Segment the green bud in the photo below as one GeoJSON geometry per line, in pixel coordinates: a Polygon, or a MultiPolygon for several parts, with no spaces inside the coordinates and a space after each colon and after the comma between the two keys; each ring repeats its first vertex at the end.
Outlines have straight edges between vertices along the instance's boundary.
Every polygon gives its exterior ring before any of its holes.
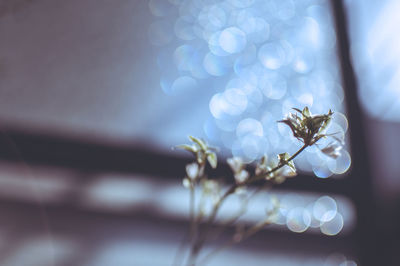
{"type": "Polygon", "coordinates": [[[198,138],[191,136],[189,136],[189,139],[193,142],[197,144],[200,148],[201,150],[206,151],[208,148],[206,143],[204,143],[206,142],[198,138]]]}
{"type": "Polygon", "coordinates": [[[198,148],[194,145],[181,144],[181,145],[174,146],[177,147],[175,148],[186,150],[195,154],[198,150],[198,148]]]}
{"type": "Polygon", "coordinates": [[[216,153],[212,152],[208,152],[207,155],[207,159],[212,168],[214,168],[214,170],[217,166],[217,157],[216,153]]]}

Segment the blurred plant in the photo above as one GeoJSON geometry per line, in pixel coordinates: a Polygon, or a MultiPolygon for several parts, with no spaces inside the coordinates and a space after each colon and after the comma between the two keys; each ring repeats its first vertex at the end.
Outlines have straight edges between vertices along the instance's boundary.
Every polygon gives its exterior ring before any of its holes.
{"type": "MultiPolygon", "coordinates": [[[[267,155],[263,156],[260,161],[256,163],[254,175],[247,170],[248,164],[244,163],[242,159],[237,157],[230,158],[226,161],[232,170],[234,182],[223,190],[222,178],[216,179],[210,179],[205,173],[207,161],[213,170],[217,167],[216,148],[209,146],[204,140],[190,136],[189,140],[193,143],[176,146],[180,148],[189,151],[195,156],[196,160],[186,166],[186,176],[183,180],[183,185],[190,190],[190,225],[188,240],[190,246],[187,260],[185,264],[191,266],[204,262],[221,249],[242,241],[275,221],[279,203],[276,199],[272,200],[272,209],[267,211],[265,219],[250,227],[238,226],[236,232],[228,242],[206,255],[199,262],[198,258],[205,243],[218,237],[219,233],[210,236],[210,229],[222,224],[222,229],[235,225],[241,216],[245,213],[248,202],[255,194],[275,184],[280,184],[287,179],[297,175],[296,168],[293,160],[308,147],[318,145],[318,141],[323,138],[331,138],[332,140],[328,145],[320,150],[325,154],[336,159],[340,154],[343,142],[331,134],[326,134],[325,131],[333,114],[331,110],[325,115],[312,115],[307,106],[302,111],[294,107],[295,113],[290,113],[282,120],[278,122],[288,125],[296,138],[303,143],[300,149],[292,155],[285,152],[277,155],[277,159],[268,159],[267,155]],[[216,223],[217,214],[225,200],[232,194],[239,194],[243,200],[241,211],[227,221],[220,223],[216,223]],[[200,190],[199,206],[195,209],[196,194],[200,190]],[[246,187],[255,182],[255,189],[251,191],[246,187]],[[212,205],[208,210],[206,204],[212,205]]],[[[174,264],[179,264],[176,260],[174,264]]]]}

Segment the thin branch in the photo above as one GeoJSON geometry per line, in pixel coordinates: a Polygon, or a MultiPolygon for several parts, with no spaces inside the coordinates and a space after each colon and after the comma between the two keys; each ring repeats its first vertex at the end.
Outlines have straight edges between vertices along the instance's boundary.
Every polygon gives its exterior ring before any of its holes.
{"type": "Polygon", "coordinates": [[[200,264],[205,264],[207,260],[214,256],[219,252],[227,248],[248,238],[256,233],[262,229],[266,226],[272,223],[269,219],[266,220],[252,227],[243,235],[239,241],[234,239],[232,239],[228,241],[224,244],[215,249],[205,256],[200,260],[200,264]]]}
{"type": "MultiPolygon", "coordinates": [[[[247,183],[246,181],[246,184],[252,183],[263,179],[270,174],[278,170],[287,164],[279,164],[278,165],[269,171],[265,173],[261,174],[249,179],[247,183]]],[[[310,145],[304,144],[299,150],[286,160],[286,163],[290,162],[291,161],[298,156],[304,150],[310,145]]]]}
{"type": "Polygon", "coordinates": [[[189,189],[190,189],[189,211],[189,228],[182,239],[182,240],[174,258],[172,266],[173,265],[181,265],[183,260],[183,256],[185,244],[188,241],[191,245],[194,238],[195,225],[194,224],[194,216],[195,210],[194,212],[195,200],[195,191],[194,186],[191,182],[189,189]]]}
{"type": "Polygon", "coordinates": [[[252,191],[251,195],[246,198],[243,203],[241,208],[238,212],[238,213],[234,215],[230,218],[221,223],[219,230],[217,230],[211,234],[215,237],[211,240],[216,240],[225,230],[225,229],[234,225],[236,221],[245,214],[247,210],[247,206],[250,200],[256,195],[263,190],[268,189],[266,188],[271,188],[271,183],[267,183],[262,186],[257,187],[254,191],[252,191]]]}
{"type": "Polygon", "coordinates": [[[189,202],[190,209],[190,213],[189,217],[190,223],[190,230],[189,238],[190,244],[193,240],[194,236],[196,228],[195,229],[194,216],[195,210],[194,212],[195,204],[195,192],[194,185],[191,185],[190,188],[190,204],[189,202]]]}
{"type": "Polygon", "coordinates": [[[263,179],[270,174],[273,173],[281,168],[298,156],[301,152],[309,146],[308,144],[304,144],[301,148],[290,157],[286,160],[286,164],[279,164],[268,172],[255,176],[242,183],[238,184],[232,184],[231,186],[223,195],[217,202],[214,206],[211,214],[207,220],[205,225],[205,229],[201,236],[191,248],[190,254],[188,262],[190,266],[195,265],[195,261],[198,254],[200,250],[206,241],[209,228],[213,223],[220,208],[220,207],[228,196],[235,192],[237,188],[254,182],[263,179]]]}

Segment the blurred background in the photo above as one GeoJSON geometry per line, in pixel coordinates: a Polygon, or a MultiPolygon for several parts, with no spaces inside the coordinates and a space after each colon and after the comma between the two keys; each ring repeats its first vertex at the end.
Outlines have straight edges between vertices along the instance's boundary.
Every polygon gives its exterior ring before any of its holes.
{"type": "MultiPolygon", "coordinates": [[[[238,155],[251,164],[265,154],[295,151],[299,146],[288,129],[276,123],[294,107],[309,106],[313,113],[336,112],[329,130],[347,143],[337,161],[324,157],[317,148],[310,149],[295,160],[300,175],[286,182],[269,194],[255,198],[243,222],[249,224],[257,222],[265,213],[266,203],[273,194],[280,200],[279,218],[275,223],[247,241],[220,253],[207,265],[399,265],[400,165],[396,151],[400,150],[400,38],[396,32],[400,3],[395,0],[373,1],[348,0],[85,0],[0,0],[0,184],[0,266],[48,266],[171,265],[187,228],[188,214],[188,191],[181,186],[186,164],[192,160],[188,154],[170,148],[187,141],[188,134],[201,137],[220,148],[219,166],[214,175],[230,175],[225,158],[238,155]]],[[[227,217],[237,210],[234,196],[220,214],[227,217]]]]}

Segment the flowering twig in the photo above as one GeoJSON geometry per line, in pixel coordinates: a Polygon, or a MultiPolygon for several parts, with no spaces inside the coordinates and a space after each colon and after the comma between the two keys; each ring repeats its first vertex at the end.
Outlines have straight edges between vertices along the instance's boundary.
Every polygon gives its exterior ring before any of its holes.
{"type": "Polygon", "coordinates": [[[308,145],[304,144],[297,152],[287,159],[286,159],[285,163],[281,162],[277,166],[261,175],[258,175],[248,179],[242,183],[234,184],[227,190],[214,206],[211,214],[205,224],[205,229],[200,238],[192,247],[190,254],[189,261],[189,265],[195,265],[195,261],[194,261],[203,245],[206,239],[208,234],[209,228],[214,221],[219,210],[226,198],[235,192],[237,188],[254,182],[264,178],[269,175],[277,171],[286,165],[299,155],[308,145]]]}
{"type": "MultiPolygon", "coordinates": [[[[308,108],[306,107],[302,110],[294,108],[295,113],[290,113],[283,120],[278,121],[289,126],[294,136],[304,144],[294,154],[282,153],[277,156],[279,163],[274,163],[268,160],[268,156],[264,156],[256,166],[255,174],[251,176],[246,169],[246,166],[241,159],[236,157],[228,159],[228,163],[232,170],[235,181],[222,195],[220,194],[219,183],[215,180],[208,179],[204,174],[204,170],[207,163],[213,168],[216,168],[217,162],[216,149],[210,146],[203,140],[190,136],[191,145],[181,145],[177,147],[187,150],[192,153],[197,159],[194,163],[187,165],[186,170],[187,175],[183,180],[184,186],[190,189],[190,225],[189,242],[191,247],[189,253],[187,265],[194,266],[201,249],[207,240],[211,226],[214,225],[218,212],[225,201],[229,196],[240,191],[244,191],[247,186],[256,182],[263,181],[265,185],[271,186],[274,184],[280,184],[287,178],[296,176],[296,168],[293,162],[295,158],[307,148],[317,143],[322,138],[332,137],[333,141],[320,150],[325,154],[333,158],[338,158],[343,143],[334,136],[324,133],[331,119],[333,112],[329,110],[328,114],[320,115],[312,115],[308,108]],[[197,215],[195,212],[195,186],[201,185],[203,190],[199,204],[199,209],[197,215]],[[207,215],[204,204],[204,198],[205,194],[211,196],[213,204],[210,214],[207,215]]],[[[228,245],[234,244],[247,238],[260,230],[266,225],[272,222],[269,217],[258,223],[230,241],[228,245]]],[[[241,210],[235,215],[223,223],[222,226],[232,226],[245,213],[247,204],[250,198],[256,194],[262,187],[258,187],[252,195],[246,197],[241,210]]],[[[206,258],[215,253],[213,252],[209,255],[206,258]]],[[[272,215],[271,211],[268,216],[272,215]]],[[[221,231],[216,235],[220,235],[221,231]]]]}

